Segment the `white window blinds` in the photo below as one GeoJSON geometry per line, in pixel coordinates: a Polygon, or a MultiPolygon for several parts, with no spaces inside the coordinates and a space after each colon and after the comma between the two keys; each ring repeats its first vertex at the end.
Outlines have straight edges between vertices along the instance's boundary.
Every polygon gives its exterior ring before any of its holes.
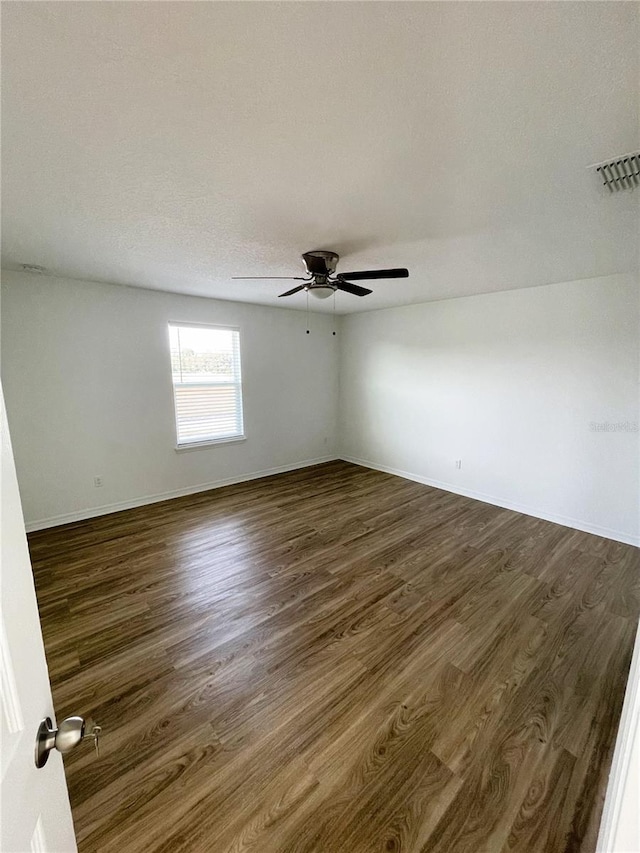
{"type": "Polygon", "coordinates": [[[226,440],[243,437],[243,418],[239,331],[235,329],[205,326],[169,324],[171,359],[178,446],[226,440]]]}

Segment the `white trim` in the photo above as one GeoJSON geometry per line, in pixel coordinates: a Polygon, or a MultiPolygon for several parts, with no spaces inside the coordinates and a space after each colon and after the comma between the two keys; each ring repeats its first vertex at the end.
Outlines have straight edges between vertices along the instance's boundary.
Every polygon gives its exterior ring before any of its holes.
{"type": "MultiPolygon", "coordinates": [[[[592,524],[568,517],[546,513],[530,507],[433,479],[355,457],[340,455],[329,455],[247,474],[138,498],[77,511],[28,522],[25,526],[27,532],[31,532],[157,502],[277,474],[283,473],[339,459],[354,464],[391,474],[420,483],[511,510],[634,546],[640,547],[640,538],[627,533],[592,524]]],[[[179,447],[177,451],[196,449],[195,447],[179,447]]]]}
{"type": "Polygon", "coordinates": [[[240,331],[242,327],[232,325],[222,324],[224,325],[207,323],[169,320],[167,325],[178,328],[181,327],[204,328],[218,329],[219,330],[240,331]]]}
{"type": "Polygon", "coordinates": [[[233,436],[216,439],[211,439],[204,441],[193,442],[176,445],[175,450],[179,452],[199,449],[215,445],[232,443],[246,441],[246,435],[235,435],[233,436]]]}
{"type": "Polygon", "coordinates": [[[292,471],[336,460],[336,455],[327,455],[318,458],[303,460],[298,462],[206,483],[185,487],[181,489],[139,497],[134,499],[72,512],[25,523],[26,532],[31,532],[138,507],[179,497],[219,488],[224,486],[236,484],[292,471]]]}
{"type": "Polygon", "coordinates": [[[613,853],[622,807],[626,805],[627,810],[637,811],[637,803],[629,798],[635,796],[629,788],[628,780],[634,741],[634,737],[638,736],[640,713],[640,628],[636,634],[635,646],[626,689],[625,696],[607,788],[596,849],[596,853],[613,853]]]}
{"type": "Polygon", "coordinates": [[[382,465],[371,461],[341,454],[340,459],[355,464],[394,475],[440,489],[534,517],[634,546],[640,547],[640,537],[629,533],[596,525],[569,517],[550,513],[525,505],[471,490],[446,482],[436,480],[416,474],[382,465]]]}

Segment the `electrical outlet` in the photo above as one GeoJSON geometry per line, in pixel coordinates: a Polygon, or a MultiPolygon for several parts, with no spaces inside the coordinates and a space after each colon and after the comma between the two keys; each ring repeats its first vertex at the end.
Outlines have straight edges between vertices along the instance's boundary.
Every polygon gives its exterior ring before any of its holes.
{"type": "Polygon", "coordinates": [[[460,460],[455,460],[455,465],[456,469],[461,469],[462,465],[462,460],[458,459],[460,460]]]}
{"type": "Polygon", "coordinates": [[[94,487],[99,488],[103,486],[103,477],[101,476],[94,476],[93,481],[94,487]]]}

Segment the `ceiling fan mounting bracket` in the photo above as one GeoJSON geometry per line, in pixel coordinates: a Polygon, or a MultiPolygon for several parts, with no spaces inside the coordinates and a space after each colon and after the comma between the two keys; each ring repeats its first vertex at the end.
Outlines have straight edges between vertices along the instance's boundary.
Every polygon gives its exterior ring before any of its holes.
{"type": "Polygon", "coordinates": [[[339,259],[339,255],[333,251],[325,250],[313,250],[302,254],[302,259],[308,273],[313,276],[323,276],[326,278],[335,273],[339,259]]]}

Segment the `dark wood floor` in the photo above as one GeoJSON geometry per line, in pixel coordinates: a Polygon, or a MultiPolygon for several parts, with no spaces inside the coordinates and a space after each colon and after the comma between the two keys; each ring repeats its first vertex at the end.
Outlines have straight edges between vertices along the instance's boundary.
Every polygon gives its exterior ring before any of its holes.
{"type": "Polygon", "coordinates": [[[445,853],[593,851],[639,611],[640,550],[346,463],[331,464],[141,508],[30,535],[30,544],[58,718],[77,712],[100,722],[104,731],[99,762],[87,743],[65,760],[80,851],[125,853],[159,851],[371,853],[376,850],[445,853]]]}

